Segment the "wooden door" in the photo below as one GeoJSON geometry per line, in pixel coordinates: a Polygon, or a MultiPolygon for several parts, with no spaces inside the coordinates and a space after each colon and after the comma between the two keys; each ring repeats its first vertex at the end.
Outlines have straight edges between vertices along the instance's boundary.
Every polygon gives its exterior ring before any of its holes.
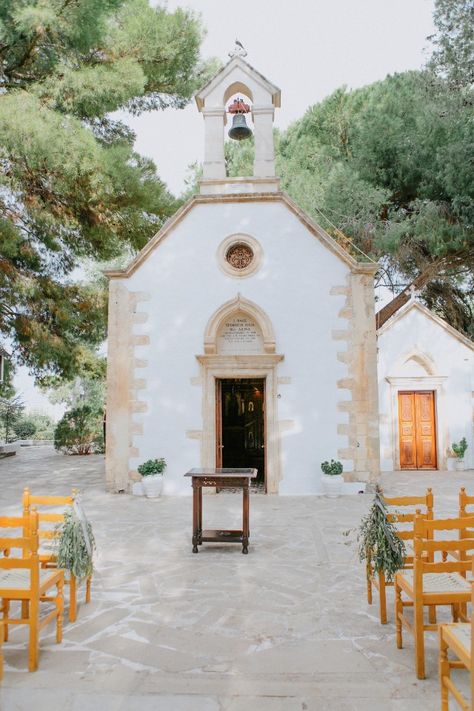
{"type": "Polygon", "coordinates": [[[435,469],[437,465],[436,448],[436,438],[434,392],[430,391],[412,391],[408,392],[399,392],[399,429],[400,451],[400,465],[402,469],[435,469]]]}
{"type": "Polygon", "coordinates": [[[222,438],[222,380],[216,379],[216,453],[216,468],[220,468],[223,466],[222,461],[222,451],[223,447],[222,438]]]}
{"type": "Polygon", "coordinates": [[[417,428],[417,469],[435,469],[437,465],[436,450],[435,415],[434,400],[434,392],[415,392],[415,399],[416,418],[417,428]]]}
{"type": "Polygon", "coordinates": [[[416,436],[415,403],[415,392],[399,392],[399,426],[400,448],[400,465],[402,469],[417,469],[416,458],[416,436]]]}
{"type": "Polygon", "coordinates": [[[256,468],[258,472],[256,483],[265,484],[265,379],[244,378],[216,380],[216,466],[221,467],[256,468]]]}

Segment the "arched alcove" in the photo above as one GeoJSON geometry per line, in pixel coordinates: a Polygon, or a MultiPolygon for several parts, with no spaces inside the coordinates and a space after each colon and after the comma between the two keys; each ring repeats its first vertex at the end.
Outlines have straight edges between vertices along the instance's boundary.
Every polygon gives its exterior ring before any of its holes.
{"type": "Polygon", "coordinates": [[[247,98],[253,103],[253,94],[250,88],[245,84],[239,81],[235,81],[228,86],[225,90],[223,96],[223,105],[225,105],[233,96],[237,94],[242,95],[247,98]]]}
{"type": "Polygon", "coordinates": [[[405,377],[424,377],[436,375],[437,370],[434,362],[430,356],[416,349],[404,354],[396,363],[394,375],[405,377]]]}
{"type": "Polygon", "coordinates": [[[238,294],[235,298],[222,305],[211,317],[206,327],[204,337],[204,354],[216,354],[224,352],[228,355],[231,351],[225,346],[237,346],[237,339],[235,335],[238,331],[240,318],[242,328],[241,335],[248,334],[247,343],[240,343],[239,348],[235,353],[261,353],[270,354],[275,353],[276,343],[272,325],[266,313],[257,305],[238,294]],[[242,345],[247,345],[247,350],[242,350],[242,345]],[[223,338],[227,334],[224,345],[223,338]]]}

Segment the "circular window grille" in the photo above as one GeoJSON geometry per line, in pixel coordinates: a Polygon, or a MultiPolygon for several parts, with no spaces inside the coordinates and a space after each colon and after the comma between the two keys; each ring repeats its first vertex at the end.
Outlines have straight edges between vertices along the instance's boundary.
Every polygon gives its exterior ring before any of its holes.
{"type": "Polygon", "coordinates": [[[249,245],[242,243],[238,243],[230,246],[226,253],[226,260],[233,268],[241,270],[247,268],[252,262],[254,255],[253,251],[249,245]]]}

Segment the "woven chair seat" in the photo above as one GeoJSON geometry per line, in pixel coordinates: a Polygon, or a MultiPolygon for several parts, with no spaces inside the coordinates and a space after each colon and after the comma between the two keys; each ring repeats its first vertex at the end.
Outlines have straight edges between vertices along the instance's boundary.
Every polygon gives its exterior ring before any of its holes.
{"type": "MultiPolygon", "coordinates": [[[[471,589],[470,583],[458,573],[425,573],[423,576],[423,593],[463,592],[470,593],[471,589]]],[[[413,570],[402,570],[399,574],[413,590],[413,570]]]]}
{"type": "MultiPolygon", "coordinates": [[[[30,570],[26,569],[14,569],[0,569],[0,598],[2,590],[10,590],[14,589],[27,590],[31,588],[31,577],[30,570]]],[[[40,583],[40,587],[47,585],[49,578],[53,583],[53,579],[57,576],[57,571],[43,570],[39,570],[40,583]]]]}
{"type": "Polygon", "coordinates": [[[449,633],[470,653],[471,645],[471,623],[459,623],[457,624],[448,626],[449,633]]]}

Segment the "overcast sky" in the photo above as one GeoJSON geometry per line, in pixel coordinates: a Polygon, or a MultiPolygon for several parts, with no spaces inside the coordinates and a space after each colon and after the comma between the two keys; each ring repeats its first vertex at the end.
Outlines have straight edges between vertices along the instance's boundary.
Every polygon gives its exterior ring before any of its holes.
{"type": "MultiPolygon", "coordinates": [[[[382,79],[390,73],[420,68],[425,61],[426,37],[433,32],[432,18],[433,0],[272,0],[189,0],[185,2],[170,0],[167,7],[171,10],[183,5],[201,13],[207,35],[202,48],[203,57],[217,56],[225,63],[237,37],[248,50],[247,61],[282,90],[282,108],[276,111],[275,125],[284,128],[301,116],[309,106],[320,100],[342,85],[354,88],[382,79]]],[[[203,121],[193,101],[186,109],[155,112],[126,119],[137,134],[136,151],[154,159],[160,176],[176,195],[183,190],[187,166],[203,158],[203,121]]],[[[46,398],[36,389],[25,368],[19,368],[15,385],[23,395],[28,408],[51,409],[46,398]]],[[[62,408],[55,407],[54,412],[57,418],[62,408]]]]}
{"type": "MultiPolygon", "coordinates": [[[[282,90],[282,108],[276,111],[275,124],[282,129],[303,115],[306,109],[343,85],[356,88],[384,78],[387,74],[421,67],[425,61],[426,37],[433,32],[432,15],[434,0],[272,0],[189,0],[185,2],[170,0],[167,7],[171,10],[182,5],[200,13],[207,33],[202,49],[203,57],[215,56],[225,63],[237,37],[248,51],[247,61],[282,90]]],[[[186,109],[151,113],[127,120],[137,133],[136,150],[155,159],[160,176],[175,194],[179,194],[183,188],[187,165],[203,158],[203,120],[193,101],[186,109]]]]}

